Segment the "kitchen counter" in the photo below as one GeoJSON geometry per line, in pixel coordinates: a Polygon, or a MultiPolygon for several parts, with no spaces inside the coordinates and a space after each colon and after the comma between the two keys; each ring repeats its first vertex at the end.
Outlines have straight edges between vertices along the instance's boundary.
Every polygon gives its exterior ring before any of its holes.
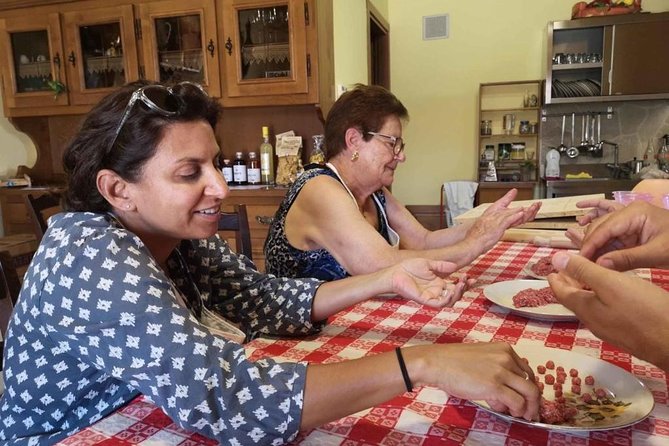
{"type": "Polygon", "coordinates": [[[535,182],[514,182],[499,181],[495,182],[479,182],[474,205],[477,205],[483,203],[493,202],[500,198],[511,189],[514,188],[518,189],[517,200],[525,200],[534,198],[534,190],[537,183],[535,182]]]}
{"type": "Polygon", "coordinates": [[[546,198],[551,198],[591,194],[604,193],[607,199],[612,199],[612,192],[620,190],[631,190],[641,179],[624,179],[602,178],[593,178],[591,179],[548,180],[545,180],[546,198]]]}

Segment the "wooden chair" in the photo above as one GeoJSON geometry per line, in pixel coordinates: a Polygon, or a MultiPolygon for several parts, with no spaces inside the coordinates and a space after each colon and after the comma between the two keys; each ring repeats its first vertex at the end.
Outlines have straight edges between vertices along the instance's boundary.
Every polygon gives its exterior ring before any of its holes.
{"type": "Polygon", "coordinates": [[[30,194],[25,196],[25,203],[28,213],[33,224],[33,229],[38,241],[40,241],[47,228],[47,221],[50,216],[62,211],[61,199],[61,195],[57,193],[48,193],[38,196],[34,196],[30,194]]]}
{"type": "Polygon", "coordinates": [[[244,255],[252,260],[252,252],[250,232],[246,208],[246,205],[242,204],[235,204],[233,212],[222,212],[219,220],[218,229],[220,231],[230,231],[235,232],[236,252],[244,255]]]}
{"type": "Polygon", "coordinates": [[[2,266],[5,285],[12,304],[15,304],[19,295],[23,280],[23,276],[29,265],[35,252],[34,250],[28,251],[13,255],[5,251],[0,251],[0,263],[2,266]]]}
{"type": "MultiPolygon", "coordinates": [[[[4,370],[2,362],[3,361],[4,339],[7,329],[13,308],[13,302],[8,281],[8,278],[6,274],[5,261],[4,253],[0,252],[0,371],[4,370]]],[[[2,389],[0,389],[0,394],[2,394],[2,389]]],[[[2,377],[0,375],[0,382],[2,377]]]]}

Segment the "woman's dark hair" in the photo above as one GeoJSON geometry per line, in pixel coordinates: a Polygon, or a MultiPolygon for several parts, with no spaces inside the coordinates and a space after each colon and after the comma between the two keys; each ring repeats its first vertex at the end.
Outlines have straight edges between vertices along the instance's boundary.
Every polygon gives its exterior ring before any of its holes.
{"type": "Polygon", "coordinates": [[[326,160],[331,159],[346,148],[345,134],[347,130],[352,127],[359,129],[366,142],[373,137],[366,132],[378,132],[391,115],[400,119],[409,120],[408,112],[404,105],[389,91],[383,87],[374,85],[369,86],[356,83],[355,88],[345,93],[334,103],[327,116],[325,124],[325,132],[326,160]]]}
{"type": "Polygon", "coordinates": [[[136,101],[115,142],[113,142],[116,132],[133,92],[144,86],[157,84],[156,82],[139,81],[127,84],[104,98],[88,113],[79,130],[64,152],[63,159],[64,170],[67,176],[67,189],[64,202],[65,209],[71,211],[106,212],[112,208],[97,189],[96,180],[98,172],[103,169],[109,169],[115,172],[126,181],[135,182],[139,180],[145,163],[153,156],[167,128],[173,123],[206,120],[214,130],[222,110],[219,103],[205,94],[194,84],[185,83],[172,86],[173,93],[182,103],[179,112],[173,116],[164,116],[146,106],[141,100],[136,101]]]}

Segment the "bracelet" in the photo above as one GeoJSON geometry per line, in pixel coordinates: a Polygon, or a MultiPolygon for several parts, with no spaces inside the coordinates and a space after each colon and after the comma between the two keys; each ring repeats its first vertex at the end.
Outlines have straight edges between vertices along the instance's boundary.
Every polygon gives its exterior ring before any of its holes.
{"type": "Polygon", "coordinates": [[[397,347],[395,350],[398,361],[401,371],[406,388],[408,392],[413,392],[413,387],[407,370],[406,365],[401,352],[401,348],[397,347]]]}

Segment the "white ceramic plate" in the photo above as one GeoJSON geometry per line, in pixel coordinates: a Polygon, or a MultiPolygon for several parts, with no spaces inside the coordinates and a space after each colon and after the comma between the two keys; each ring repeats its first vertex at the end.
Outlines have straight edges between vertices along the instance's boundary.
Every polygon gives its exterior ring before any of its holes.
{"type": "MultiPolygon", "coordinates": [[[[615,418],[607,418],[603,420],[594,422],[587,421],[576,425],[555,425],[538,422],[532,422],[506,414],[495,412],[484,402],[473,402],[478,406],[507,420],[544,428],[565,431],[584,431],[616,429],[632,425],[646,418],[654,408],[654,399],[649,389],[637,378],[623,369],[605,361],[586,355],[566,350],[557,349],[536,345],[518,345],[513,347],[520,356],[528,359],[530,365],[539,378],[543,377],[537,374],[537,365],[545,365],[548,360],[553,360],[556,366],[562,366],[567,372],[572,368],[577,369],[582,380],[589,375],[593,376],[595,380],[594,387],[608,389],[611,400],[631,403],[615,418]]],[[[544,397],[550,401],[554,400],[553,386],[546,385],[544,389],[544,397]]],[[[582,385],[583,391],[590,391],[592,386],[582,385]]],[[[565,390],[570,387],[565,385],[565,390]]]]}
{"type": "Polygon", "coordinates": [[[488,285],[483,288],[483,293],[486,298],[492,302],[500,306],[509,310],[513,313],[522,315],[529,318],[552,321],[568,321],[577,320],[575,314],[562,305],[557,303],[536,307],[525,307],[519,308],[514,306],[513,301],[513,296],[525,289],[539,289],[549,286],[547,280],[512,280],[510,281],[498,282],[488,285]]]}

